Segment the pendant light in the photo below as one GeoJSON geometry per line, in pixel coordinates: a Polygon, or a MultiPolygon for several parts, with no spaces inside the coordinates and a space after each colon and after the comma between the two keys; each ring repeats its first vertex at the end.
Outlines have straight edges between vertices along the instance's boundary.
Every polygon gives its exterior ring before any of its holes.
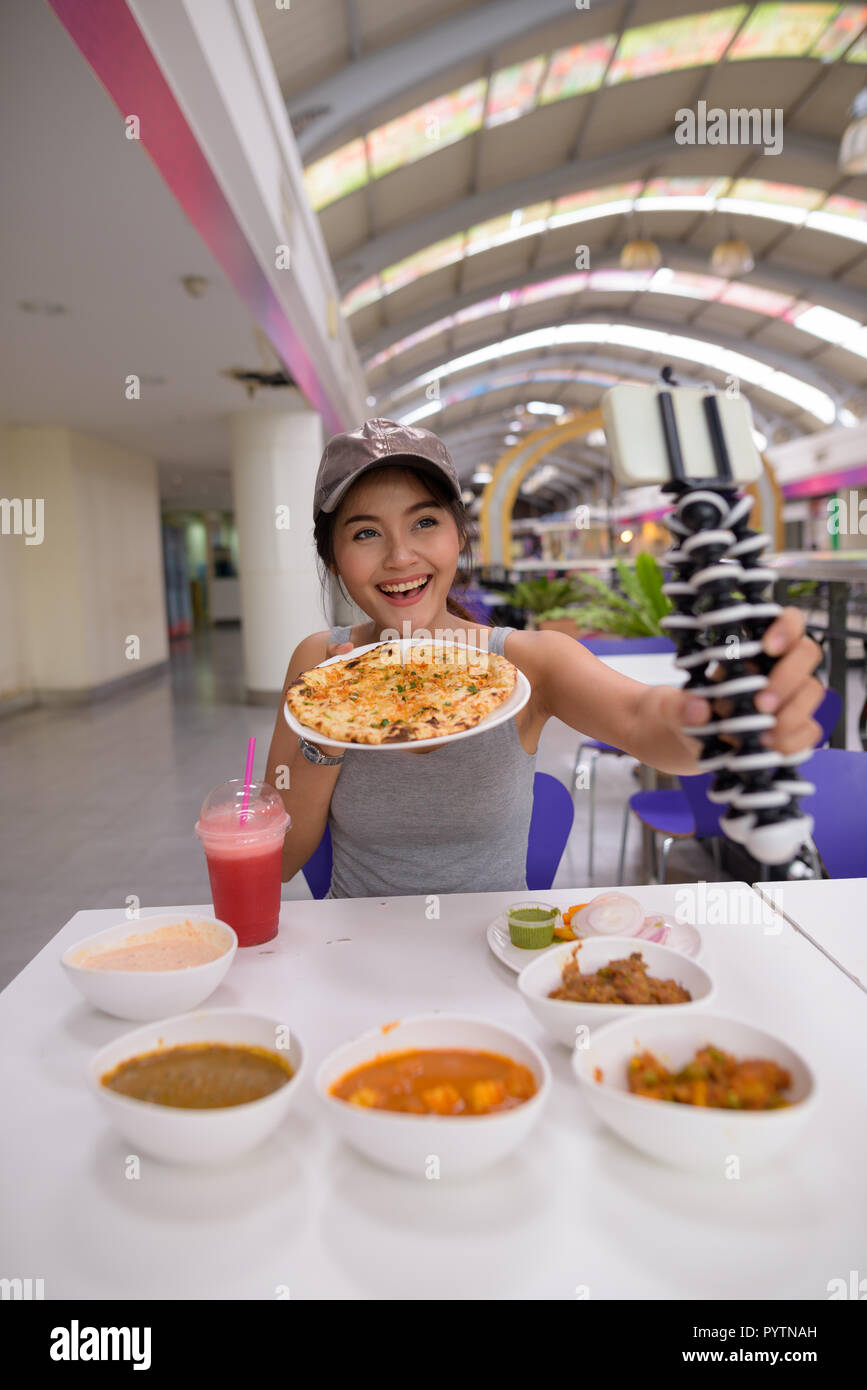
{"type": "Polygon", "coordinates": [[[867,87],[858,93],[852,106],[850,114],[852,118],[843,136],[839,154],[839,168],[848,175],[863,175],[867,169],[867,87]]]}
{"type": "Polygon", "coordinates": [[[656,270],[661,266],[663,257],[660,248],[653,240],[639,238],[628,241],[623,247],[620,256],[620,267],[625,270],[656,270]]]}
{"type": "Polygon", "coordinates": [[[720,242],[713,249],[711,257],[711,267],[715,273],[725,277],[734,277],[749,274],[754,268],[754,259],[749,244],[741,238],[733,237],[720,242]]]}

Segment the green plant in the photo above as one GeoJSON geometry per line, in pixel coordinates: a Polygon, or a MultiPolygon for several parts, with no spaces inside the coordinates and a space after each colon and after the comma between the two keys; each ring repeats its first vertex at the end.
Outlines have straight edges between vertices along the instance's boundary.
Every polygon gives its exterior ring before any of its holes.
{"type": "Polygon", "coordinates": [[[806,580],[789,584],[786,595],[787,599],[793,599],[791,600],[813,597],[818,589],[818,581],[814,580],[806,580]]]}
{"type": "Polygon", "coordinates": [[[576,605],[558,605],[539,615],[539,619],[571,618],[579,628],[605,632],[624,637],[634,636],[665,635],[659,621],[673,607],[662,591],[663,574],[655,557],[645,553],[638,556],[633,569],[621,560],[615,561],[622,593],[612,590],[604,580],[594,575],[582,574],[579,583],[581,601],[576,605]]]}
{"type": "Polygon", "coordinates": [[[549,609],[578,601],[579,589],[572,577],[550,579],[543,577],[538,579],[518,582],[509,595],[509,602],[515,607],[527,610],[538,616],[549,609]]]}

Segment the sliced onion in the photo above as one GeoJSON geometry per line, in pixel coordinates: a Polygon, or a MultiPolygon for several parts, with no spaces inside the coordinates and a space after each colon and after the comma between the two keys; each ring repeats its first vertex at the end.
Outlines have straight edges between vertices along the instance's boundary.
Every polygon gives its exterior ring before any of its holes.
{"type": "Polygon", "coordinates": [[[670,934],[670,928],[661,916],[650,915],[645,917],[641,928],[637,935],[643,939],[661,944],[666,942],[670,934]]]}
{"type": "Polygon", "coordinates": [[[572,919],[572,928],[578,935],[591,934],[630,937],[639,935],[645,919],[642,907],[638,901],[630,896],[618,891],[599,895],[579,911],[572,919]]]}

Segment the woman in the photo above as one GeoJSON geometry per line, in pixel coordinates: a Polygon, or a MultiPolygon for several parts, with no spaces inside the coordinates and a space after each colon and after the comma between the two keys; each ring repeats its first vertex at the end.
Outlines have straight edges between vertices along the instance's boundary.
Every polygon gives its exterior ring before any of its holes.
{"type": "MultiPolygon", "coordinates": [[[[469,545],[460,482],[444,444],[431,432],[374,419],[328,442],[317,477],[314,504],[314,537],[320,562],[369,618],[353,627],[321,631],[303,639],[291,657],[268,759],[267,781],[278,783],[277,767],[289,765],[289,787],[281,793],[293,821],[284,848],[283,880],[291,879],[312,855],[329,823],[334,853],[330,897],[378,896],[525,889],[525,863],[538,739],[547,720],[554,716],[586,735],[617,746],[653,768],[672,774],[694,774],[701,745],[681,728],[710,720],[711,704],[671,687],[647,686],[612,671],[578,643],[561,633],[482,628],[449,596],[460,564],[469,561],[469,545]],[[458,632],[458,639],[504,655],[527,676],[533,694],[514,718],[482,734],[426,750],[355,751],[334,757],[290,732],[281,710],[287,687],[298,675],[329,657],[385,636],[417,630],[458,632]]],[[[756,706],[777,715],[777,725],[762,741],[786,754],[814,744],[820,730],[811,716],[824,693],[812,674],[821,652],[806,636],[799,610],[786,609],[766,631],[764,647],[781,658],[756,706]]]]}

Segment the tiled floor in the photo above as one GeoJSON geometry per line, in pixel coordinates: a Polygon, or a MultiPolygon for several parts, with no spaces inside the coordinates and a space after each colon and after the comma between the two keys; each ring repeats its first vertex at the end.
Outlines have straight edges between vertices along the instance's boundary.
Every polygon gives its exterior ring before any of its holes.
{"type": "MultiPolygon", "coordinates": [[[[242,703],[240,631],[218,629],[173,649],[170,674],[147,686],[87,708],[29,710],[0,721],[0,757],[4,771],[0,826],[0,987],[4,986],[51,938],[79,907],[117,907],[121,914],[131,894],[145,907],[210,901],[207,871],[193,828],[204,793],[227,777],[242,776],[248,736],[257,736],[256,772],[262,776],[273,725],[273,712],[242,703]]],[[[598,768],[595,884],[615,883],[623,803],[636,786],[630,759],[602,758],[598,768]]],[[[586,840],[589,794],[577,793],[575,825],[556,879],[557,887],[586,887],[586,840]]],[[[543,733],[537,767],[570,784],[578,735],[554,720],[543,733]]],[[[671,879],[717,877],[710,858],[693,842],[685,841],[671,851],[671,879]]],[[[864,694],[860,672],[850,672],[850,747],[856,748],[855,722],[864,694]]],[[[625,882],[640,882],[640,836],[632,828],[625,882]]],[[[283,890],[286,899],[310,896],[301,875],[283,890]]]]}

